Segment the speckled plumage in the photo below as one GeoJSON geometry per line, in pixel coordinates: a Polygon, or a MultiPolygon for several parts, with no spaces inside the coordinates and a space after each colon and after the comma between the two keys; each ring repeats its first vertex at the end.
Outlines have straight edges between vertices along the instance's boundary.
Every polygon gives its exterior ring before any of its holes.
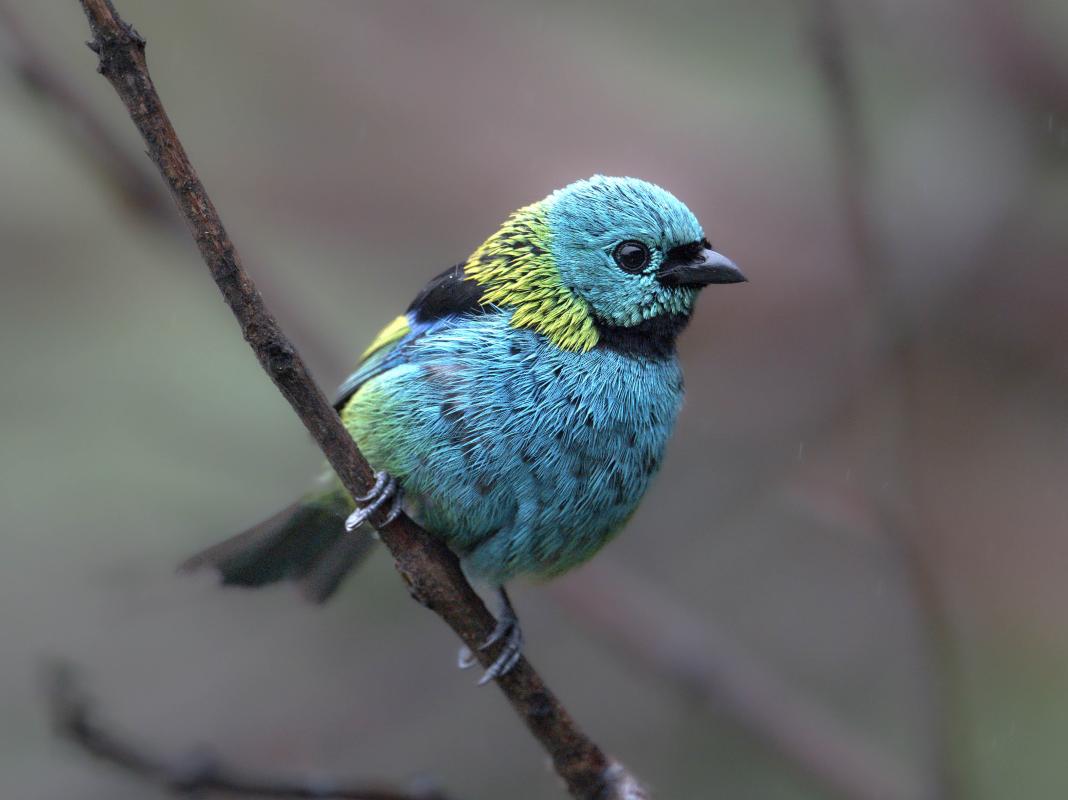
{"type": "MultiPolygon", "coordinates": [[[[337,406],[344,422],[373,467],[393,475],[402,490],[405,511],[460,554],[469,573],[498,586],[520,575],[550,578],[590,558],[630,517],[659,467],[682,400],[683,385],[674,339],[688,320],[699,288],[709,283],[744,280],[731,263],[711,250],[695,217],[681,202],[659,187],[636,179],[595,177],[571,185],[517,211],[465,261],[434,279],[405,313],[388,324],[364,354],[360,367],[341,387],[337,406]],[[630,263],[620,259],[624,243],[644,258],[630,263]]],[[[258,584],[279,571],[261,563],[299,533],[280,521],[262,530],[275,549],[218,546],[199,559],[217,565],[228,582],[258,584]]],[[[291,574],[313,584],[308,593],[321,600],[337,585],[339,567],[291,574]]],[[[301,563],[331,562],[329,546],[313,558],[303,553],[301,563]]]]}
{"type": "Polygon", "coordinates": [[[442,319],[402,348],[401,363],[365,383],[343,409],[342,418],[372,465],[397,477],[404,489],[406,511],[432,532],[442,536],[474,574],[498,585],[522,573],[547,577],[587,559],[628,519],[659,465],[682,398],[682,376],[676,359],[640,360],[604,349],[581,353],[563,350],[532,330],[513,327],[511,310],[494,313],[442,319]]]}

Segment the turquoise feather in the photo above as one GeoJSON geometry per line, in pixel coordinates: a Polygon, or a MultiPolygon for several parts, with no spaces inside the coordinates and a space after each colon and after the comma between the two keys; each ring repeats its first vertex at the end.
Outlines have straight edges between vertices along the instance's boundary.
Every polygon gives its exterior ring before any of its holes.
{"type": "Polygon", "coordinates": [[[547,578],[590,558],[629,518],[658,468],[682,399],[682,374],[676,359],[644,361],[603,349],[580,354],[559,349],[533,331],[511,327],[509,311],[495,313],[445,319],[397,348],[401,355],[395,367],[367,381],[345,408],[343,419],[372,465],[397,477],[404,489],[405,511],[462,556],[471,573],[497,586],[522,573],[547,578]]]}
{"type": "MultiPolygon", "coordinates": [[[[689,319],[699,289],[706,284],[744,280],[732,263],[712,251],[695,216],[669,192],[638,179],[595,177],[571,185],[513,214],[467,261],[440,275],[374,341],[356,372],[343,384],[337,405],[346,426],[373,467],[393,475],[402,491],[404,511],[461,556],[468,573],[498,587],[520,575],[544,578],[560,574],[591,557],[625,525],[659,468],[683,398],[683,382],[674,340],[689,319]],[[624,244],[635,257],[630,261],[619,260],[624,244]]],[[[315,517],[331,527],[328,535],[309,536],[306,514],[281,518],[203,553],[190,563],[215,565],[229,583],[257,585],[288,575],[299,579],[313,599],[325,600],[355,559],[339,543],[346,540],[336,512],[315,517]],[[279,558],[301,565],[299,570],[279,570],[279,558]]],[[[353,508],[336,483],[331,508],[353,508]]]]}

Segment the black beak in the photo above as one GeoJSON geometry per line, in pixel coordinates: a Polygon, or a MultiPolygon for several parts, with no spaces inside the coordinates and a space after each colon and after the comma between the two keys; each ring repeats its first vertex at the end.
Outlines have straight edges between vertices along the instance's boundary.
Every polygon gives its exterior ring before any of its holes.
{"type": "Polygon", "coordinates": [[[662,285],[680,287],[684,286],[698,288],[711,284],[728,284],[748,281],[736,265],[728,258],[708,247],[702,247],[686,260],[666,259],[658,270],[657,279],[662,285]]]}

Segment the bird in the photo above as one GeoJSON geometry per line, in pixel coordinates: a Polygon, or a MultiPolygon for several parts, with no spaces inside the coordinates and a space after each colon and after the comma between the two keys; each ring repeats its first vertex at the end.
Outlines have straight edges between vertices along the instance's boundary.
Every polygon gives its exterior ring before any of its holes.
{"type": "MultiPolygon", "coordinates": [[[[191,557],[184,568],[213,567],[226,585],[257,586],[290,579],[310,601],[325,602],[369,551],[374,538],[359,531],[376,511],[384,514],[382,526],[404,512],[456,553],[467,576],[498,595],[497,623],[482,649],[499,644],[500,652],[478,682],[485,683],[509,672],[520,659],[525,639],[505,585],[517,578],[551,579],[587,561],[626,526],[658,470],[683,400],[684,384],[675,342],[691,318],[701,288],[746,281],[738,266],[712,247],[695,215],[667,189],[637,178],[595,176],[575,182],[515,211],[469,257],[430,280],[405,311],[382,329],[336,394],[335,409],[376,474],[369,493],[352,499],[333,475],[289,507],[248,530],[191,557]]],[[[468,648],[461,648],[458,664],[466,668],[476,661],[468,648]]]]}

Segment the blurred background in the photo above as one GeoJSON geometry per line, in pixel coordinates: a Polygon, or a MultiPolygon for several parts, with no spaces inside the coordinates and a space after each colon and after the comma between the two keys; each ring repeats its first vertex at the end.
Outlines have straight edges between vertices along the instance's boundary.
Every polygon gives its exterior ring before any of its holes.
{"type": "MultiPolygon", "coordinates": [[[[170,114],[253,277],[329,393],[370,339],[436,272],[464,258],[511,210],[591,173],[634,175],[665,185],[697,214],[714,244],[744,268],[749,285],[705,292],[681,346],[689,395],[661,475],[625,533],[589,565],[549,585],[515,587],[530,657],[590,735],[666,798],[1064,798],[1068,715],[1068,5],[947,0],[504,3],[121,1],[119,10],[147,38],[150,69],[170,114]]],[[[181,559],[289,503],[318,471],[322,457],[251,355],[150,166],[133,126],[84,45],[89,30],[76,4],[2,0],[0,25],[0,794],[22,798],[152,798],[166,793],[52,735],[40,676],[49,658],[71,659],[95,700],[98,723],[168,759],[202,746],[247,771],[440,786],[458,798],[549,798],[563,795],[537,747],[498,693],[454,668],[456,640],[439,620],[410,601],[383,550],[324,608],[307,607],[287,585],[255,593],[219,589],[210,575],[175,575],[181,559]]]]}

